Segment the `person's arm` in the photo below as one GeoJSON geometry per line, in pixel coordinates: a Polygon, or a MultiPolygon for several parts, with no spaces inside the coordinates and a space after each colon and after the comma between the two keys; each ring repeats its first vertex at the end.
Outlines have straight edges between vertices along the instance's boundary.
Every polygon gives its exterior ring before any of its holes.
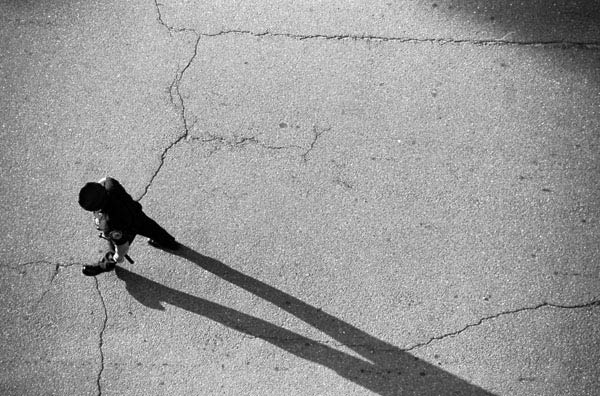
{"type": "Polygon", "coordinates": [[[123,262],[129,250],[130,245],[130,241],[133,239],[132,236],[124,232],[116,230],[114,230],[105,235],[115,246],[115,253],[113,257],[115,261],[119,263],[123,262]]]}
{"type": "Polygon", "coordinates": [[[117,197],[126,206],[131,209],[140,210],[142,209],[142,205],[137,201],[135,201],[129,193],[125,189],[118,180],[108,176],[103,179],[103,184],[109,193],[117,197]]]}
{"type": "Polygon", "coordinates": [[[122,263],[124,260],[129,250],[130,244],[129,242],[125,242],[124,244],[118,245],[115,244],[115,254],[113,255],[113,259],[118,263],[122,263]]]}

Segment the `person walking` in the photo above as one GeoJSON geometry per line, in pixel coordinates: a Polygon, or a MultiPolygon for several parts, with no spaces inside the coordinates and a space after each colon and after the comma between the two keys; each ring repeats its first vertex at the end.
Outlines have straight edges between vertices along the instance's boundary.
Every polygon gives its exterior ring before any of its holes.
{"type": "Polygon", "coordinates": [[[108,250],[98,263],[90,265],[84,265],[82,271],[84,275],[93,276],[113,270],[117,263],[121,263],[126,257],[129,261],[127,254],[136,234],[149,238],[148,242],[151,246],[161,249],[174,251],[181,247],[175,238],[143,212],[141,204],[133,199],[116,179],[109,177],[105,177],[99,181],[86,183],[79,192],[79,205],[85,210],[93,213],[93,220],[97,230],[101,231],[100,236],[108,241],[108,250]]]}

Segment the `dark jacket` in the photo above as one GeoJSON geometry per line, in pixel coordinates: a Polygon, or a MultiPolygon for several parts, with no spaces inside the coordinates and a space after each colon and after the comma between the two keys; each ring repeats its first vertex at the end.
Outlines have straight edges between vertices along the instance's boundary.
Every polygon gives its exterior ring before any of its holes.
{"type": "Polygon", "coordinates": [[[136,228],[137,218],[143,216],[142,205],[131,197],[117,180],[110,177],[106,177],[100,181],[107,193],[106,200],[101,210],[104,214],[108,215],[108,229],[105,233],[105,236],[109,237],[114,243],[119,244],[132,241],[136,234],[136,228]]]}

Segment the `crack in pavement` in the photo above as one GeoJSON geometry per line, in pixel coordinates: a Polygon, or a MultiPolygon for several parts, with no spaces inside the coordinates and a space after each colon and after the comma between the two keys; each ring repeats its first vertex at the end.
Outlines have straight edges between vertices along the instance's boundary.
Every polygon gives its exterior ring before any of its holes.
{"type": "Polygon", "coordinates": [[[168,30],[169,34],[171,34],[171,29],[172,27],[168,25],[164,22],[160,8],[160,6],[163,6],[164,4],[158,2],[158,0],[155,0],[154,2],[156,13],[157,11],[157,21],[168,30]]]}
{"type": "Polygon", "coordinates": [[[163,166],[168,152],[177,144],[189,136],[190,126],[186,116],[186,110],[185,103],[180,91],[180,87],[181,81],[185,73],[196,57],[201,36],[196,33],[195,30],[186,28],[176,28],[167,24],[163,18],[160,6],[164,5],[156,0],[154,0],[154,5],[157,15],[157,20],[159,24],[166,28],[171,37],[173,32],[179,33],[186,32],[191,32],[195,34],[196,38],[194,46],[194,52],[184,67],[178,70],[169,87],[169,99],[171,104],[178,110],[183,128],[183,133],[168,145],[162,152],[159,160],[159,164],[151,176],[142,193],[136,200],[139,201],[143,199],[148,192],[155,178],[158,174],[163,166]]]}
{"type": "MultiPolygon", "coordinates": [[[[315,34],[309,35],[301,34],[281,33],[266,31],[257,33],[249,30],[225,30],[215,33],[202,33],[190,28],[180,28],[169,25],[163,16],[161,9],[164,5],[157,0],[153,0],[158,23],[166,29],[170,36],[174,33],[192,32],[196,37],[193,53],[185,66],[176,72],[168,91],[170,102],[179,112],[183,132],[163,150],[160,156],[159,163],[137,200],[142,200],[148,192],[154,180],[164,165],[168,152],[180,142],[190,138],[190,131],[191,127],[186,114],[186,105],[180,90],[181,83],[184,75],[196,58],[200,41],[204,37],[214,37],[226,35],[247,35],[257,37],[282,37],[299,40],[317,39],[334,40],[364,40],[388,42],[413,43],[462,44],[487,45],[508,45],[513,44],[535,46],[535,45],[588,48],[591,46],[600,48],[600,43],[557,42],[553,41],[543,42],[516,42],[505,40],[505,36],[498,40],[474,40],[460,39],[426,38],[421,39],[401,37],[390,37],[371,35],[335,35],[315,34]]],[[[298,145],[280,146],[272,146],[263,144],[253,137],[230,141],[224,138],[210,135],[208,139],[194,138],[205,143],[216,142],[224,146],[233,147],[250,143],[259,145],[267,149],[278,150],[297,148],[303,149],[298,145]]],[[[312,151],[321,135],[332,128],[319,131],[315,126],[313,130],[314,137],[307,150],[301,154],[302,161],[306,163],[309,155],[312,151]]],[[[211,151],[210,155],[214,154],[217,149],[211,151]]]]}
{"type": "Polygon", "coordinates": [[[208,138],[196,137],[190,137],[189,141],[199,141],[203,143],[208,143],[215,142],[221,146],[211,151],[209,155],[212,155],[222,147],[227,147],[234,148],[251,144],[256,145],[268,150],[286,150],[291,149],[306,150],[300,156],[304,162],[307,162],[309,153],[314,149],[319,138],[326,132],[331,131],[331,127],[320,129],[314,124],[312,131],[313,131],[313,138],[308,148],[293,144],[279,146],[266,144],[262,142],[254,136],[248,137],[234,137],[234,139],[228,139],[224,137],[215,135],[208,133],[208,138]]]}
{"type": "MultiPolygon", "coordinates": [[[[182,103],[182,117],[184,121],[184,133],[166,147],[163,151],[160,158],[160,163],[154,172],[140,197],[136,200],[140,201],[146,195],[154,180],[162,168],[168,153],[172,148],[184,139],[191,141],[198,141],[204,143],[216,143],[220,146],[210,151],[209,156],[211,156],[216,152],[223,147],[227,147],[234,148],[251,144],[256,145],[269,150],[286,150],[290,149],[307,150],[300,156],[305,164],[308,160],[308,155],[312,152],[323,133],[331,130],[331,127],[319,130],[316,126],[313,126],[313,138],[308,148],[302,147],[298,145],[285,145],[281,146],[265,144],[255,137],[242,137],[233,139],[228,139],[224,137],[215,135],[208,134],[208,138],[196,137],[190,137],[189,130],[186,120],[185,111],[185,107],[182,103]]],[[[177,88],[178,97],[181,97],[177,88]]]]}
{"type": "Polygon", "coordinates": [[[12,270],[19,271],[23,274],[25,274],[24,268],[30,266],[49,265],[53,265],[53,270],[50,276],[50,281],[49,279],[48,285],[42,293],[38,300],[32,305],[34,312],[38,308],[41,303],[52,288],[54,282],[58,275],[60,268],[66,268],[82,264],[77,262],[63,264],[61,263],[52,262],[45,260],[39,260],[15,265],[0,265],[0,268],[7,268],[12,270]]]}
{"type": "MultiPolygon", "coordinates": [[[[165,21],[161,9],[164,5],[157,0],[153,0],[158,23],[166,29],[171,37],[173,32],[179,33],[184,32],[192,32],[196,37],[193,53],[185,66],[177,71],[168,91],[170,102],[179,112],[183,132],[163,150],[160,156],[159,163],[137,200],[142,200],[148,192],[154,180],[164,165],[168,152],[180,142],[190,137],[191,126],[186,115],[186,106],[180,88],[183,77],[197,56],[200,40],[204,37],[214,37],[226,35],[246,35],[256,37],[281,37],[299,40],[319,39],[330,40],[361,40],[408,43],[466,44],[481,45],[512,45],[576,47],[591,48],[600,48],[600,43],[584,43],[551,41],[545,42],[517,42],[505,40],[506,36],[496,40],[480,40],[433,38],[424,38],[390,37],[371,35],[354,35],[348,34],[340,35],[279,33],[270,31],[258,32],[247,30],[224,30],[214,33],[202,33],[190,28],[180,28],[170,25],[165,21]]],[[[283,146],[271,146],[261,143],[254,137],[243,138],[233,141],[217,136],[209,135],[209,138],[193,138],[205,143],[216,142],[224,146],[234,147],[250,143],[259,145],[267,149],[279,150],[295,148],[303,149],[297,145],[283,146]]],[[[318,140],[324,132],[330,130],[330,128],[319,131],[315,126],[313,130],[314,137],[307,150],[301,154],[302,161],[306,163],[318,140]]],[[[211,150],[210,155],[214,154],[217,150],[211,150]]]]}
{"type": "MultiPolygon", "coordinates": [[[[428,341],[416,344],[407,348],[401,349],[404,352],[410,352],[416,349],[430,345],[432,342],[441,340],[449,337],[456,336],[471,328],[476,327],[488,321],[501,317],[527,311],[534,311],[543,308],[570,309],[581,309],[596,306],[600,306],[600,300],[595,299],[587,303],[572,305],[563,305],[545,302],[532,307],[526,307],[500,313],[481,318],[477,322],[469,324],[458,330],[438,336],[432,337],[428,341]]],[[[392,352],[396,348],[377,348],[373,345],[368,343],[351,343],[353,344],[341,343],[330,340],[313,340],[313,343],[339,347],[347,347],[354,348],[358,347],[370,349],[374,352],[384,352],[388,351],[392,352]]],[[[297,343],[305,343],[306,346],[309,346],[305,338],[296,338],[292,337],[286,338],[276,337],[244,335],[244,338],[257,339],[271,339],[292,344],[297,343]]]]}
{"type": "Polygon", "coordinates": [[[177,33],[184,32],[195,32],[195,30],[194,29],[186,28],[177,28],[167,24],[164,20],[162,14],[160,7],[165,5],[163,4],[158,2],[158,0],[154,0],[154,4],[157,14],[157,20],[159,24],[166,28],[171,37],[173,32],[177,33]]]}
{"type": "Polygon", "coordinates": [[[413,43],[428,43],[444,45],[445,44],[467,44],[480,46],[503,45],[534,46],[545,46],[567,48],[577,48],[600,49],[600,42],[545,41],[510,41],[503,38],[499,39],[481,39],[477,40],[471,39],[431,38],[391,37],[372,35],[359,35],[347,34],[337,35],[280,33],[267,31],[261,32],[255,32],[248,30],[233,30],[225,30],[215,33],[198,33],[199,35],[207,37],[215,37],[224,35],[235,34],[248,35],[256,37],[282,37],[299,40],[321,39],[326,40],[379,41],[384,42],[413,43]]]}
{"type": "Polygon", "coordinates": [[[49,293],[52,288],[54,280],[55,280],[58,275],[61,265],[55,262],[53,271],[51,275],[49,283],[47,287],[42,293],[40,297],[36,303],[34,305],[34,310],[36,310],[44,299],[47,294],[49,293]]]}
{"type": "MultiPolygon", "coordinates": [[[[172,148],[185,139],[198,140],[204,143],[217,142],[222,146],[235,147],[248,144],[255,144],[267,149],[273,150],[296,149],[302,150],[303,148],[297,145],[277,146],[264,144],[254,137],[243,137],[232,141],[225,138],[209,134],[209,138],[190,138],[190,130],[193,125],[190,125],[186,113],[186,105],[180,90],[181,82],[185,73],[189,68],[197,56],[200,40],[204,37],[209,37],[218,35],[235,33],[240,34],[250,34],[258,36],[267,35],[279,35],[270,33],[259,34],[243,31],[227,31],[212,35],[197,33],[194,29],[182,28],[176,28],[168,24],[164,19],[161,10],[162,3],[154,0],[154,5],[156,10],[158,23],[166,28],[170,36],[174,32],[193,32],[196,36],[194,51],[192,55],[185,66],[176,72],[175,76],[169,87],[169,98],[170,102],[179,112],[181,122],[183,126],[183,133],[179,136],[166,147],[161,154],[158,165],[151,176],[142,193],[137,199],[138,202],[146,196],[154,180],[162,168],[168,153],[172,148]]],[[[314,125],[313,130],[314,137],[309,147],[301,156],[303,162],[307,162],[309,153],[313,150],[322,133],[331,129],[331,127],[320,131],[314,125]]],[[[210,155],[214,154],[218,149],[210,151],[210,155]]]]}
{"type": "Polygon", "coordinates": [[[484,323],[484,322],[496,319],[502,316],[510,315],[526,311],[532,311],[544,308],[571,309],[577,309],[586,308],[594,306],[600,306],[600,300],[595,299],[587,303],[575,305],[563,305],[546,302],[544,302],[532,307],[526,307],[500,313],[481,318],[481,319],[474,323],[469,324],[458,330],[438,336],[432,337],[428,341],[416,344],[403,350],[407,352],[423,347],[427,346],[433,342],[441,340],[449,337],[456,336],[471,328],[478,326],[484,323]]]}
{"type": "Polygon", "coordinates": [[[36,261],[32,261],[14,265],[0,264],[0,268],[6,268],[15,270],[19,270],[23,268],[28,266],[43,265],[55,265],[61,268],[65,268],[69,267],[82,264],[78,262],[67,263],[65,264],[52,262],[45,260],[38,260],[36,261]]]}
{"type": "Polygon", "coordinates": [[[107,310],[103,296],[100,289],[99,284],[97,277],[94,277],[95,287],[98,293],[103,311],[104,315],[101,328],[100,327],[99,336],[98,346],[99,352],[99,368],[96,379],[97,395],[101,396],[102,394],[101,380],[105,365],[104,364],[104,354],[103,350],[104,338],[104,332],[106,329],[108,319],[108,315],[107,310]]]}
{"type": "Polygon", "coordinates": [[[14,265],[0,265],[0,268],[5,268],[17,271],[24,275],[27,272],[23,268],[30,266],[49,265],[53,266],[53,270],[50,276],[49,280],[48,285],[42,292],[40,296],[35,303],[32,304],[32,308],[33,312],[37,311],[40,305],[52,288],[53,284],[57,277],[59,273],[61,268],[67,268],[78,265],[82,264],[78,262],[66,263],[65,264],[61,263],[52,262],[45,260],[40,260],[14,265]]]}
{"type": "Polygon", "coordinates": [[[307,158],[309,154],[314,148],[318,140],[324,132],[329,132],[332,128],[330,127],[320,130],[315,126],[313,126],[313,139],[308,149],[301,155],[303,162],[307,163],[308,159],[307,158]]]}
{"type": "Polygon", "coordinates": [[[550,40],[546,41],[511,41],[503,38],[497,39],[466,39],[444,38],[422,38],[367,35],[342,34],[338,35],[316,34],[306,34],[271,32],[267,30],[263,32],[256,32],[248,30],[235,29],[225,30],[214,33],[208,33],[198,32],[194,29],[186,28],[176,28],[163,24],[168,30],[178,32],[191,31],[202,37],[215,37],[227,35],[246,35],[256,37],[280,37],[302,41],[307,40],[333,40],[340,41],[344,40],[353,41],[371,41],[420,44],[426,43],[444,45],[448,44],[463,45],[488,46],[512,46],[539,47],[556,47],[564,49],[574,48],[577,49],[600,49],[600,42],[583,42],[550,40]]]}
{"type": "Polygon", "coordinates": [[[191,127],[186,115],[186,109],[185,102],[182,95],[181,96],[180,87],[181,81],[185,73],[193,62],[197,55],[199,42],[201,38],[199,35],[196,39],[194,46],[194,51],[192,55],[185,66],[177,71],[173,80],[169,88],[169,96],[171,104],[179,111],[180,120],[182,124],[183,130],[182,134],[179,136],[166,147],[161,154],[158,167],[154,171],[144,189],[137,201],[139,201],[146,195],[154,180],[164,164],[168,152],[176,145],[184,139],[188,138],[191,127]]]}
{"type": "Polygon", "coordinates": [[[157,14],[157,19],[160,24],[166,28],[170,35],[173,32],[183,32],[190,31],[200,36],[209,37],[214,37],[232,34],[239,34],[248,35],[256,37],[281,37],[298,40],[322,39],[327,40],[379,41],[384,42],[415,43],[428,43],[444,45],[445,44],[466,44],[480,46],[489,46],[496,45],[507,46],[511,45],[520,46],[543,46],[565,48],[592,49],[596,50],[600,48],[600,42],[583,42],[550,40],[546,41],[512,41],[505,39],[514,32],[508,33],[498,39],[464,39],[442,38],[419,38],[403,37],[385,36],[362,34],[363,35],[349,34],[330,35],[324,34],[301,34],[274,32],[267,30],[263,32],[254,32],[249,30],[235,29],[225,30],[215,33],[198,33],[195,29],[187,28],[175,27],[168,24],[164,21],[160,7],[164,5],[156,0],[154,2],[157,14]]]}
{"type": "Polygon", "coordinates": [[[272,150],[303,149],[303,147],[296,145],[290,145],[278,146],[265,144],[255,137],[242,137],[233,139],[229,139],[220,136],[208,134],[209,138],[192,137],[188,140],[193,141],[198,141],[204,143],[215,143],[220,146],[210,151],[209,157],[221,148],[226,147],[232,148],[241,147],[251,144],[259,146],[265,149],[272,150]]]}

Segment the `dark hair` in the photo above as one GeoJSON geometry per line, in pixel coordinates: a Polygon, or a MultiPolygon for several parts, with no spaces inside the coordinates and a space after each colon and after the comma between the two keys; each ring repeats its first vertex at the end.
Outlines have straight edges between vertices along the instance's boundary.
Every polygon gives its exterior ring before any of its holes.
{"type": "Polygon", "coordinates": [[[103,185],[99,183],[95,182],[86,183],[79,193],[79,205],[84,209],[88,211],[95,211],[103,208],[106,198],[107,193],[103,185]]]}

